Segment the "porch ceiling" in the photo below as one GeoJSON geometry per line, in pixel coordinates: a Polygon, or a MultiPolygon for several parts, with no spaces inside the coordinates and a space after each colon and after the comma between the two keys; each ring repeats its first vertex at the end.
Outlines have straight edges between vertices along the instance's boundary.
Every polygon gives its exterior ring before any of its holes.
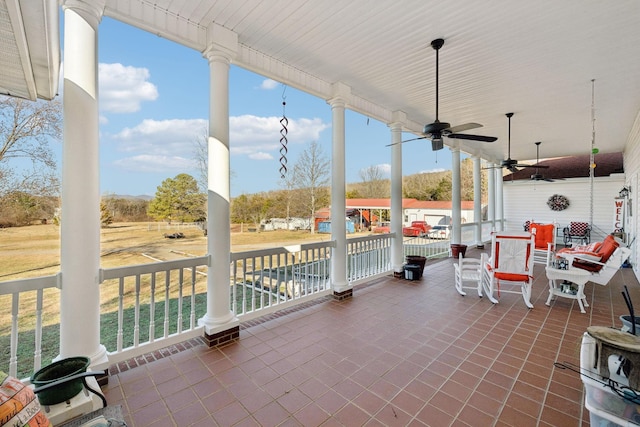
{"type": "Polygon", "coordinates": [[[0,94],[9,95],[35,100],[36,98],[51,99],[55,97],[57,92],[60,63],[60,44],[58,14],[58,6],[56,0],[0,0],[0,94]]]}
{"type": "MultiPolygon", "coordinates": [[[[460,142],[463,151],[498,161],[507,155],[507,112],[516,112],[512,122],[511,157],[520,160],[535,159],[535,141],[545,141],[544,157],[584,154],[590,152],[592,135],[591,104],[591,80],[595,78],[596,146],[603,152],[622,152],[640,106],[640,2],[635,0],[493,1],[489,3],[470,0],[405,0],[398,2],[363,0],[342,1],[284,0],[152,0],[104,0],[106,15],[203,52],[207,46],[207,32],[214,34],[212,23],[236,34],[240,45],[234,64],[326,99],[335,96],[334,84],[340,82],[350,88],[349,108],[387,123],[394,121],[394,111],[407,113],[406,129],[417,133],[435,118],[435,53],[429,43],[436,38],[446,39],[440,54],[440,119],[453,125],[471,122],[483,123],[484,127],[470,132],[500,137],[494,144],[460,142]]],[[[410,149],[423,146],[425,155],[430,152],[430,143],[415,140],[410,149]]],[[[388,150],[381,142],[371,149],[388,150]]],[[[1,0],[5,5],[19,0],[1,0]]]]}

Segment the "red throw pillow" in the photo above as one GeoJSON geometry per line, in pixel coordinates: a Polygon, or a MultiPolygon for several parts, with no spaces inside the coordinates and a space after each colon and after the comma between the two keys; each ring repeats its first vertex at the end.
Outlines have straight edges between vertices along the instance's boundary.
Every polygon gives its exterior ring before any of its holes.
{"type": "MultiPolygon", "coordinates": [[[[619,244],[612,235],[608,235],[604,240],[596,252],[601,256],[600,263],[606,263],[611,256],[619,246],[619,244]]],[[[600,264],[596,264],[585,261],[579,260],[575,260],[572,265],[575,267],[587,270],[592,272],[596,272],[601,270],[603,266],[600,264]]]]}
{"type": "Polygon", "coordinates": [[[610,235],[608,235],[603,242],[603,243],[599,248],[597,252],[601,254],[601,258],[600,262],[606,263],[613,253],[619,246],[614,237],[610,235]]]}

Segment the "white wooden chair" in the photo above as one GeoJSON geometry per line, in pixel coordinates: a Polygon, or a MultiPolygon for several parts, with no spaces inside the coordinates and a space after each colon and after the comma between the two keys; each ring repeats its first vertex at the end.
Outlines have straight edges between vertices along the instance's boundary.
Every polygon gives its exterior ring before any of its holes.
{"type": "Polygon", "coordinates": [[[479,297],[482,297],[482,270],[481,259],[473,258],[464,258],[460,252],[457,262],[454,262],[455,285],[456,289],[460,295],[465,296],[466,294],[465,289],[473,289],[477,291],[479,297]],[[464,285],[468,282],[471,285],[464,285]]]}
{"type": "Polygon", "coordinates": [[[487,260],[483,259],[482,278],[483,291],[492,303],[499,303],[496,294],[499,298],[501,293],[516,293],[521,294],[525,303],[528,308],[533,308],[531,301],[531,291],[533,280],[533,250],[535,243],[533,234],[526,232],[513,233],[497,232],[492,235],[491,257],[487,260]]]}

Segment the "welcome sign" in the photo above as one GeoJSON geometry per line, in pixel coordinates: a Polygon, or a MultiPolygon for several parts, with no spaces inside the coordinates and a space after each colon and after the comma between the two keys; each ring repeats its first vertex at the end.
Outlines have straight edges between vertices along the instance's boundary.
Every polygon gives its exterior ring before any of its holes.
{"type": "Polygon", "coordinates": [[[622,232],[624,229],[624,216],[626,205],[626,198],[614,198],[614,222],[613,226],[614,232],[622,232]]]}

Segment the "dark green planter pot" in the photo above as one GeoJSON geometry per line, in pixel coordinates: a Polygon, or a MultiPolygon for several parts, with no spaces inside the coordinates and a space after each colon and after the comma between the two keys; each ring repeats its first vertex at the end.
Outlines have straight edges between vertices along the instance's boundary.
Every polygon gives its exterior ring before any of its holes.
{"type": "MultiPolygon", "coordinates": [[[[31,382],[37,388],[49,384],[53,382],[86,371],[91,361],[86,357],[71,357],[55,362],[39,370],[31,376],[31,382]]],[[[53,405],[67,401],[78,394],[83,389],[83,379],[79,378],[42,391],[37,394],[38,399],[41,405],[53,405]]]]}

